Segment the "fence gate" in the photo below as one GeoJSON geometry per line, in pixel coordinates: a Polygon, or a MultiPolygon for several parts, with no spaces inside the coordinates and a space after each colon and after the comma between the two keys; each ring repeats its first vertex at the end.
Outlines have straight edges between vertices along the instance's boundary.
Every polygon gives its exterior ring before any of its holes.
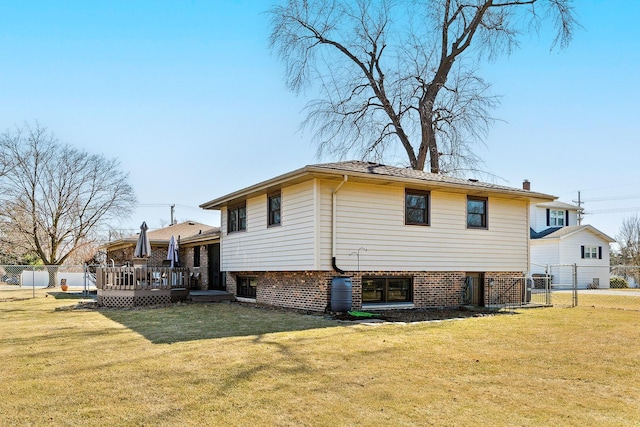
{"type": "Polygon", "coordinates": [[[578,304],[578,289],[577,264],[553,264],[547,266],[551,291],[551,301],[554,306],[559,306],[576,307],[578,304]]]}

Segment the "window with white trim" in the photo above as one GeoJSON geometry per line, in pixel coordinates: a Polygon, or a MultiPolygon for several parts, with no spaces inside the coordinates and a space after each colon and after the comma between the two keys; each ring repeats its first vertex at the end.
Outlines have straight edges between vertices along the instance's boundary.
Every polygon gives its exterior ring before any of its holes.
{"type": "Polygon", "coordinates": [[[597,246],[584,246],[584,257],[582,258],[589,259],[597,259],[599,258],[598,253],[599,251],[597,246]]]}
{"type": "Polygon", "coordinates": [[[566,222],[565,215],[565,210],[557,210],[551,209],[549,213],[549,218],[550,226],[554,226],[558,227],[561,226],[565,226],[566,222]]]}

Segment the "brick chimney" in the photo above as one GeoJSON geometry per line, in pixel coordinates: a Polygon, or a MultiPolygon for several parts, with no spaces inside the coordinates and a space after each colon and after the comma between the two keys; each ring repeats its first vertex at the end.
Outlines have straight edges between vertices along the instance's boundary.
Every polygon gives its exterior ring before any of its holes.
{"type": "Polygon", "coordinates": [[[530,181],[526,179],[523,182],[522,186],[523,190],[530,191],[530,181]]]}

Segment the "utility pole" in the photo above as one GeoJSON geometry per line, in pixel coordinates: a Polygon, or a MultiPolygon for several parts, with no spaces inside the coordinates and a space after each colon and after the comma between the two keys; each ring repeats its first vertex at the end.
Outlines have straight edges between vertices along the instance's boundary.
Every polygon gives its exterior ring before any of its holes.
{"type": "Polygon", "coordinates": [[[581,222],[583,218],[584,210],[581,205],[585,203],[581,200],[581,194],[579,190],[578,193],[578,200],[573,200],[573,202],[577,204],[578,208],[577,213],[577,221],[578,225],[581,225],[581,222]]]}
{"type": "Polygon", "coordinates": [[[173,204],[169,207],[171,208],[170,215],[170,225],[174,225],[174,216],[175,204],[173,204]]]}

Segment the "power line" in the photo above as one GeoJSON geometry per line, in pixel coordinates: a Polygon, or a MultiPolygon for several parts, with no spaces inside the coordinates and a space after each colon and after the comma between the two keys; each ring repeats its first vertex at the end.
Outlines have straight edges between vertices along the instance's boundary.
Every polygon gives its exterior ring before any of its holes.
{"type": "Polygon", "coordinates": [[[640,198],[640,195],[627,195],[625,196],[614,196],[595,198],[588,199],[583,201],[584,202],[596,202],[607,201],[626,200],[640,198]]]}
{"type": "Polygon", "coordinates": [[[169,207],[173,205],[180,208],[195,211],[202,212],[207,211],[197,206],[193,206],[174,203],[145,203],[136,205],[137,208],[165,208],[169,207]]]}
{"type": "Polygon", "coordinates": [[[635,212],[640,212],[640,207],[630,207],[628,208],[614,208],[608,209],[590,210],[585,213],[587,214],[610,213],[614,213],[635,212]]]}

